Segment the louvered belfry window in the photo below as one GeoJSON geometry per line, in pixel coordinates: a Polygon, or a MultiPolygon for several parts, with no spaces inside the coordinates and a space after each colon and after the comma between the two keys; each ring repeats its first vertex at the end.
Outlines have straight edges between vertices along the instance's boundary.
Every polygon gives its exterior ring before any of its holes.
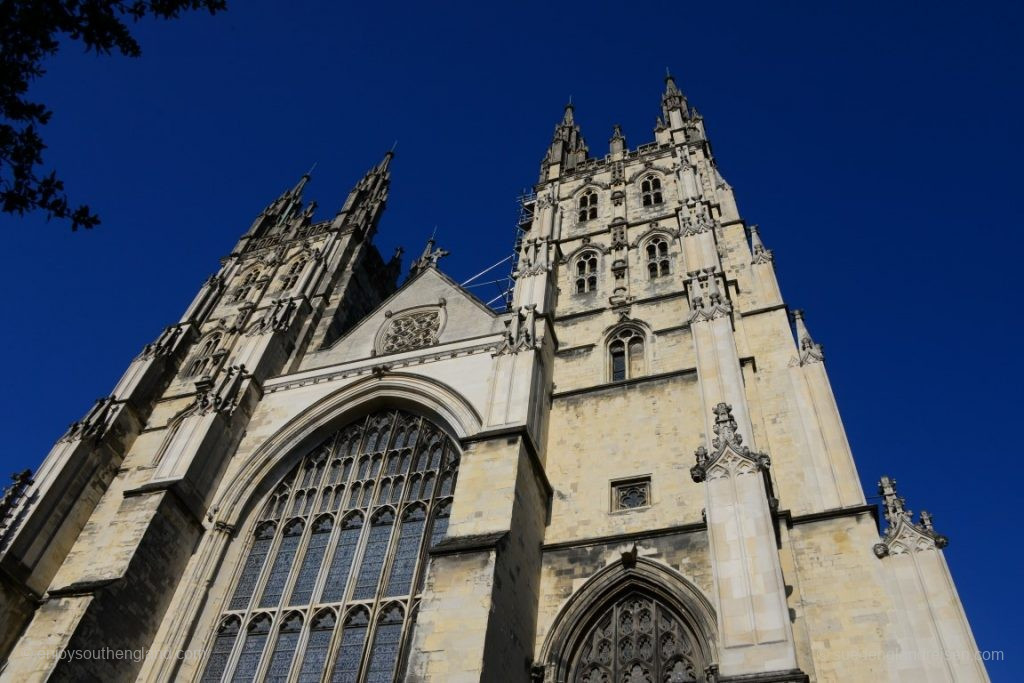
{"type": "Polygon", "coordinates": [[[234,583],[212,641],[202,681],[330,681],[355,683],[400,680],[407,655],[429,549],[445,536],[460,455],[450,436],[426,419],[401,410],[384,410],[370,415],[334,433],[305,456],[272,492],[246,541],[247,548],[235,570],[234,583]]]}

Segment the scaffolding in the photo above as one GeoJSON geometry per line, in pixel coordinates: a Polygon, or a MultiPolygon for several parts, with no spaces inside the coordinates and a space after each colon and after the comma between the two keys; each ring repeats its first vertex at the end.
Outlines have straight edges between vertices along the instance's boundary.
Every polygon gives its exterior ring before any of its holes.
{"type": "Polygon", "coordinates": [[[517,199],[518,216],[515,231],[514,246],[512,254],[468,279],[461,285],[468,288],[496,285],[499,291],[498,295],[486,302],[490,306],[501,312],[507,311],[511,307],[519,258],[521,253],[524,236],[531,228],[534,216],[536,203],[536,194],[525,190],[517,199]],[[506,263],[510,264],[507,276],[487,281],[470,284],[485,274],[506,263]],[[500,300],[501,308],[497,307],[500,300]]]}

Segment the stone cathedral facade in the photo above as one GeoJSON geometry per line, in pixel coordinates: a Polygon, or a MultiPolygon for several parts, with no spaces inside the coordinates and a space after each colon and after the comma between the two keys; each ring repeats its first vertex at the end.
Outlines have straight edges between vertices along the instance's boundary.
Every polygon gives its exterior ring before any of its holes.
{"type": "Polygon", "coordinates": [[[387,199],[391,154],[364,176],[331,221],[317,221],[302,195],[307,177],[261,212],[179,320],[140,352],[112,391],[68,430],[34,474],[24,473],[2,500],[0,681],[239,681],[616,683],[988,680],[929,514],[913,518],[890,479],[881,478],[882,513],[865,499],[818,344],[781,296],[771,252],[739,214],[732,189],[719,172],[700,116],[668,77],[653,141],[631,149],[617,127],[604,157],[591,157],[569,105],[558,125],[518,227],[513,288],[506,312],[495,312],[438,269],[439,251],[431,243],[399,287],[399,256],[385,262],[371,242],[387,199]]]}

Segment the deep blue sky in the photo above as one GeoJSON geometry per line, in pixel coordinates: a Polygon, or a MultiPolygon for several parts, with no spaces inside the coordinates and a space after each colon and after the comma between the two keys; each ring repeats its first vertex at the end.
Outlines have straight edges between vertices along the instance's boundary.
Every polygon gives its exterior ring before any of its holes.
{"type": "Polygon", "coordinates": [[[1020,3],[851,3],[843,10],[826,3],[629,3],[568,5],[467,3],[435,8],[422,4],[234,1],[228,13],[139,26],[142,58],[87,56],[74,44],[54,59],[31,93],[53,107],[46,158],[66,179],[73,199],[89,202],[105,222],[92,232],[71,234],[64,225],[3,216],[7,263],[0,273],[5,299],[0,351],[8,366],[2,400],[5,441],[0,472],[36,465],[66,426],[109,390],[132,357],[178,315],[257,213],[315,162],[319,163],[306,197],[318,199],[323,218],[334,214],[353,182],[398,139],[390,204],[377,241],[386,256],[399,243],[416,252],[436,224],[440,243],[453,252],[441,266],[462,279],[501,259],[510,250],[517,193],[532,184],[561,107],[571,94],[592,153],[604,154],[613,124],[621,122],[631,147],[651,140],[666,65],[705,118],[721,169],[737,193],[741,211],[773,249],[786,302],[806,309],[813,336],[826,345],[828,367],[868,494],[882,472],[895,476],[912,509],[928,508],[951,543],[946,553],[981,649],[1004,650],[1007,661],[989,667],[994,680],[1024,679],[1018,634],[1022,549],[1010,530],[1018,526],[1020,391],[1021,170],[1022,60],[1020,3]]]}

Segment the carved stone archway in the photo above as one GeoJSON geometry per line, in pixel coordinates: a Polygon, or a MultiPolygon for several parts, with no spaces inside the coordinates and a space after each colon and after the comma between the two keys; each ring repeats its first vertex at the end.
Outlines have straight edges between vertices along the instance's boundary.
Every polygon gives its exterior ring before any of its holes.
{"type": "Polygon", "coordinates": [[[535,669],[535,680],[547,683],[597,683],[625,681],[705,681],[709,671],[714,671],[716,659],[716,621],[712,606],[697,587],[679,574],[663,564],[627,553],[622,560],[601,570],[571,597],[557,615],[546,639],[535,669]]]}

